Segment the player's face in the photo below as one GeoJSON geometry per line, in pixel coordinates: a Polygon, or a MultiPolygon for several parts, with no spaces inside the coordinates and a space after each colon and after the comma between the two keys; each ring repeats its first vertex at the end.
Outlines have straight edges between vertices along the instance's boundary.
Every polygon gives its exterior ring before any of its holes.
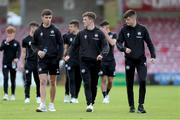
{"type": "Polygon", "coordinates": [[[106,25],[102,27],[106,32],[108,32],[110,28],[110,26],[108,25],[106,25]]]}
{"type": "Polygon", "coordinates": [[[50,25],[52,20],[52,15],[44,15],[43,17],[42,15],[42,20],[43,24],[48,25],[50,25]]]}
{"type": "Polygon", "coordinates": [[[85,16],[84,18],[83,16],[83,23],[84,27],[87,27],[91,25],[92,21],[89,17],[85,16]]]}
{"type": "Polygon", "coordinates": [[[38,27],[36,26],[32,26],[31,25],[30,30],[34,35],[34,33],[38,27]]]}
{"type": "Polygon", "coordinates": [[[71,34],[72,33],[75,31],[75,27],[74,24],[69,24],[68,26],[68,30],[71,34]]]}
{"type": "Polygon", "coordinates": [[[7,37],[9,40],[13,40],[15,37],[15,33],[7,33],[7,37]]]}
{"type": "Polygon", "coordinates": [[[133,26],[136,22],[136,17],[134,16],[130,16],[132,17],[127,17],[125,20],[126,24],[129,26],[133,26]]]}

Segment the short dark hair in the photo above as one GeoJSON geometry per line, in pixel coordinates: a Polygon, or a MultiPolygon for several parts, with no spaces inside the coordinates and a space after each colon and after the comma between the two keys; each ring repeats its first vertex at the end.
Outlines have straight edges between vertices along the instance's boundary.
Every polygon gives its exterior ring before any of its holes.
{"type": "Polygon", "coordinates": [[[107,20],[105,20],[101,22],[100,25],[102,27],[110,24],[109,23],[107,20]]]}
{"type": "Polygon", "coordinates": [[[128,10],[124,13],[123,18],[125,19],[132,16],[136,15],[136,11],[135,11],[131,9],[129,10],[128,10]]]}
{"type": "Polygon", "coordinates": [[[79,21],[75,19],[73,21],[72,19],[69,23],[69,24],[73,24],[75,26],[79,28],[79,21]]]}
{"type": "Polygon", "coordinates": [[[39,25],[36,21],[32,21],[29,23],[29,27],[39,27],[39,25]]]}
{"type": "Polygon", "coordinates": [[[94,12],[88,11],[84,13],[83,12],[82,17],[86,17],[86,16],[94,20],[96,19],[96,14],[94,12]]]}
{"type": "Polygon", "coordinates": [[[41,13],[41,16],[49,15],[53,15],[53,14],[52,10],[48,9],[43,9],[41,13]]]}

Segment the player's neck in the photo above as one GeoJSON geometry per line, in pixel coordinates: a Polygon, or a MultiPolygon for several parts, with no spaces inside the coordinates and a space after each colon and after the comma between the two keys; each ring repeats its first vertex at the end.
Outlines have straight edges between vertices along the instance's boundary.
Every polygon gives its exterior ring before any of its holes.
{"type": "Polygon", "coordinates": [[[88,26],[87,25],[87,30],[93,30],[95,28],[95,24],[93,23],[91,24],[88,26]]]}
{"type": "Polygon", "coordinates": [[[33,33],[31,32],[29,32],[29,34],[32,38],[33,37],[33,33]]]}
{"type": "Polygon", "coordinates": [[[79,29],[75,31],[72,33],[75,35],[77,35],[79,31],[79,29]]]}
{"type": "Polygon", "coordinates": [[[46,28],[50,27],[51,24],[43,24],[45,23],[42,24],[44,28],[46,28]]]}
{"type": "Polygon", "coordinates": [[[133,27],[135,27],[137,25],[137,21],[136,20],[132,26],[133,27]]]}
{"type": "Polygon", "coordinates": [[[7,37],[6,40],[10,42],[14,40],[14,38],[11,38],[7,37]]]}

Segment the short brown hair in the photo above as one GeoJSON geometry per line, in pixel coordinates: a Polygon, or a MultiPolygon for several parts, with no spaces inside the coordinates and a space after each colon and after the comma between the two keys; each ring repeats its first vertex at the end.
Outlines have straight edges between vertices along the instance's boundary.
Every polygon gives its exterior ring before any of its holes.
{"type": "Polygon", "coordinates": [[[69,24],[73,24],[75,26],[79,28],[79,21],[74,19],[75,20],[71,20],[69,23],[69,24]]]}
{"type": "Polygon", "coordinates": [[[36,21],[32,21],[29,23],[29,27],[39,27],[39,25],[36,21]]]}
{"type": "Polygon", "coordinates": [[[101,22],[100,25],[102,27],[110,24],[109,23],[107,20],[105,20],[101,22]]]}
{"type": "Polygon", "coordinates": [[[83,12],[82,17],[86,17],[86,16],[94,20],[96,19],[96,14],[93,12],[88,12],[90,11],[84,13],[83,12]]]}
{"type": "Polygon", "coordinates": [[[6,29],[6,33],[10,34],[15,33],[16,33],[16,28],[13,26],[8,26],[6,29]]]}
{"type": "Polygon", "coordinates": [[[43,9],[41,13],[41,16],[49,15],[53,15],[53,14],[52,10],[48,9],[43,9]]]}
{"type": "Polygon", "coordinates": [[[124,13],[123,18],[125,19],[132,16],[136,15],[136,11],[135,11],[131,9],[129,10],[128,10],[124,13]]]}

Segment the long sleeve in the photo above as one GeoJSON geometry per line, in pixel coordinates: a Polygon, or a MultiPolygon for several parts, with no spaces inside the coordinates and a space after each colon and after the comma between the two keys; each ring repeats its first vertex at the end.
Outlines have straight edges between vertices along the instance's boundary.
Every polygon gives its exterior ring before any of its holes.
{"type": "Polygon", "coordinates": [[[74,43],[73,41],[67,52],[67,55],[71,56],[74,50],[75,51],[80,45],[80,33],[78,33],[74,41],[74,43]]]}
{"type": "Polygon", "coordinates": [[[109,46],[108,42],[107,42],[104,34],[102,32],[102,40],[101,38],[102,43],[101,41],[102,45],[100,46],[102,46],[102,50],[100,54],[103,56],[107,56],[109,52],[109,48],[110,50],[109,46]]]}
{"type": "Polygon", "coordinates": [[[145,38],[144,39],[149,49],[151,56],[151,58],[156,58],[155,49],[151,39],[148,32],[146,28],[145,29],[145,37],[144,35],[145,38]]]}
{"type": "Polygon", "coordinates": [[[38,31],[36,30],[33,36],[32,45],[32,49],[36,54],[39,50],[38,45],[38,31]]]}
{"type": "Polygon", "coordinates": [[[124,52],[125,52],[125,48],[126,49],[123,44],[125,40],[124,39],[123,31],[122,29],[119,33],[119,35],[116,43],[117,47],[119,50],[119,51],[124,52]]]}
{"type": "Polygon", "coordinates": [[[61,59],[63,56],[64,48],[64,44],[61,34],[59,30],[57,30],[56,37],[57,43],[58,47],[57,45],[58,49],[58,59],[61,59]]]}
{"type": "Polygon", "coordinates": [[[17,43],[17,47],[16,58],[18,58],[19,60],[21,53],[21,48],[19,43],[17,43]]]}
{"type": "Polygon", "coordinates": [[[6,40],[3,40],[0,47],[0,51],[4,50],[5,46],[6,46],[5,41],[6,40]]]}

